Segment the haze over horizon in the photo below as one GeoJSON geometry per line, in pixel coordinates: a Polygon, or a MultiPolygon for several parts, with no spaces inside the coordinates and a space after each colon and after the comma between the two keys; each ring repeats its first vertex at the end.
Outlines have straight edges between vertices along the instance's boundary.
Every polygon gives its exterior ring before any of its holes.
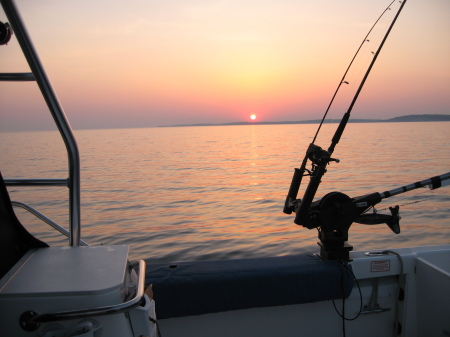
{"type": "MultiPolygon", "coordinates": [[[[49,0],[34,2],[17,0],[17,4],[44,66],[62,105],[74,129],[145,127],[185,124],[247,122],[254,113],[257,121],[295,121],[321,118],[347,66],[366,33],[391,1],[367,1],[345,0],[338,3],[332,0],[305,1],[207,0],[159,2],[152,0],[138,0],[124,6],[123,2],[105,0],[68,2],[49,0]]],[[[450,114],[450,65],[447,58],[450,53],[450,0],[408,0],[383,49],[352,112],[352,119],[384,119],[413,114],[450,114]]],[[[0,82],[0,131],[24,130],[23,119],[34,131],[54,128],[47,109],[35,83],[0,82]]],[[[399,5],[396,1],[377,27],[346,78],[349,84],[343,87],[329,118],[340,118],[344,112],[399,5]]],[[[14,36],[9,44],[0,48],[1,57],[0,72],[25,72],[29,70],[14,36]]],[[[0,10],[0,22],[8,21],[0,10]]]]}

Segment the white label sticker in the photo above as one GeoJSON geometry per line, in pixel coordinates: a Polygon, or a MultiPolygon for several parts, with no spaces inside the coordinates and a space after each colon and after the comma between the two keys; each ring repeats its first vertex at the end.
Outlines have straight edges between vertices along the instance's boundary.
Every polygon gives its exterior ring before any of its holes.
{"type": "Polygon", "coordinates": [[[371,272],[383,272],[390,271],[390,260],[382,260],[380,261],[375,261],[371,262],[371,272]]]}

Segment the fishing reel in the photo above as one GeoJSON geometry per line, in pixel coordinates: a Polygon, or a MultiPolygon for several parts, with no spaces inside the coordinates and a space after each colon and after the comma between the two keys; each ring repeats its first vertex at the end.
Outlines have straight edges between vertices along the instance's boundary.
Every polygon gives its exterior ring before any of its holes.
{"type": "Polygon", "coordinates": [[[9,23],[4,23],[0,21],[0,45],[4,45],[7,44],[10,40],[13,34],[11,26],[10,27],[9,23]]]}
{"type": "Polygon", "coordinates": [[[287,214],[294,212],[297,214],[295,221],[296,224],[300,224],[302,221],[301,219],[309,208],[321,181],[321,177],[325,174],[327,170],[326,166],[332,161],[339,163],[339,159],[331,158],[330,152],[322,149],[321,147],[311,143],[308,148],[302,164],[299,169],[295,168],[294,174],[286,200],[283,212],[287,214]],[[301,200],[296,199],[301,184],[302,178],[306,175],[310,176],[311,180],[306,191],[303,199],[303,203],[298,202],[301,200]],[[306,170],[306,165],[309,159],[312,163],[312,167],[311,170],[306,170]]]}

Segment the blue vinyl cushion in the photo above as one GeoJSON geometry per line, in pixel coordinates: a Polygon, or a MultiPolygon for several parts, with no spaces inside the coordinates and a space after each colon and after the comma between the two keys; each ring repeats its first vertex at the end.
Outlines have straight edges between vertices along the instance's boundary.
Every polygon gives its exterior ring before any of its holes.
{"type": "Polygon", "coordinates": [[[147,263],[147,271],[146,284],[153,284],[154,299],[157,304],[157,318],[165,318],[186,316],[260,307],[288,305],[346,298],[350,295],[354,281],[350,270],[339,265],[337,261],[324,261],[314,255],[303,255],[265,258],[180,263],[175,265],[147,263]]]}

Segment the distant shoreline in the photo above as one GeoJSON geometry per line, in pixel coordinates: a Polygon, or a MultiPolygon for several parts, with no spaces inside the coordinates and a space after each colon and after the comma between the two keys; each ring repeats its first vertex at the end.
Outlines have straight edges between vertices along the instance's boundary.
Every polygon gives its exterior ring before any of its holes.
{"type": "MultiPolygon", "coordinates": [[[[438,114],[422,114],[420,115],[408,115],[387,119],[350,119],[348,123],[375,123],[410,122],[433,122],[450,121],[450,115],[438,114]]],[[[186,124],[173,125],[159,126],[157,127],[178,127],[201,126],[217,126],[240,125],[267,125],[290,124],[317,124],[321,122],[320,118],[314,120],[292,121],[286,121],[274,122],[268,121],[264,122],[240,122],[218,123],[208,123],[186,124]]],[[[332,123],[338,123],[341,121],[337,119],[330,119],[323,122],[328,124],[332,123]]]]}

